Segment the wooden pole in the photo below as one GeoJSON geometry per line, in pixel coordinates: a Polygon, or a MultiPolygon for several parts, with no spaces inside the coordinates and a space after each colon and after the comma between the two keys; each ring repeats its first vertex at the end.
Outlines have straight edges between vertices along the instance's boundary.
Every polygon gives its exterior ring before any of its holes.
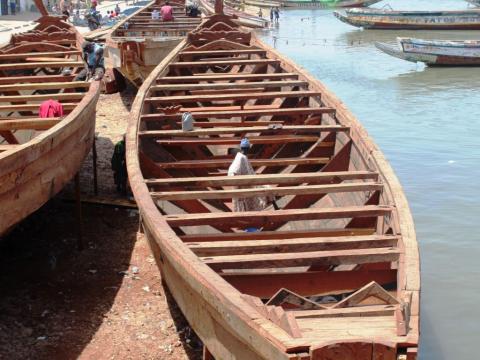
{"type": "Polygon", "coordinates": [[[34,2],[39,11],[43,16],[47,16],[48,14],[48,12],[42,0],[34,0],[34,2]]]}
{"type": "Polygon", "coordinates": [[[98,187],[97,168],[97,159],[96,142],[95,135],[93,139],[92,150],[93,172],[93,176],[94,194],[97,195],[98,195],[98,187]]]}
{"type": "Polygon", "coordinates": [[[223,11],[223,0],[215,0],[215,13],[217,14],[221,14],[225,13],[223,11]]]}
{"type": "Polygon", "coordinates": [[[79,251],[83,250],[84,247],[83,243],[82,228],[82,215],[81,202],[80,185],[80,181],[79,174],[78,172],[75,176],[75,191],[76,207],[76,211],[77,223],[76,221],[77,229],[77,247],[79,251]]]}

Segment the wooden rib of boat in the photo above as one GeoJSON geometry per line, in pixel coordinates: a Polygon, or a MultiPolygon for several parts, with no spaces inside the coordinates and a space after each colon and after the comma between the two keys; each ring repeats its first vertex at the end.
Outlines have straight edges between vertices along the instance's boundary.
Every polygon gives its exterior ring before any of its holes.
{"type": "Polygon", "coordinates": [[[168,22],[152,19],[152,13],[155,9],[159,10],[164,3],[164,0],[155,0],[115,25],[106,40],[106,60],[108,68],[116,68],[128,79],[137,86],[140,86],[150,73],[181,41],[187,34],[201,23],[201,17],[190,17],[185,14],[185,1],[169,1],[170,5],[174,8],[174,21],[168,22]]]}
{"type": "Polygon", "coordinates": [[[283,0],[282,2],[283,6],[288,7],[305,7],[312,8],[310,7],[319,8],[348,8],[363,7],[367,7],[376,3],[380,2],[382,0],[303,0],[283,0]]]}
{"type": "Polygon", "coordinates": [[[59,17],[44,16],[37,20],[38,24],[30,31],[13,35],[9,43],[0,49],[0,193],[0,235],[6,233],[9,229],[39,208],[62,189],[66,183],[74,177],[91,148],[94,139],[95,123],[95,110],[100,88],[99,82],[74,82],[75,73],[84,68],[81,52],[82,37],[74,28],[59,17]],[[39,104],[48,99],[56,100],[63,104],[64,116],[53,118],[39,118],[39,104]],[[63,72],[67,69],[71,70],[69,74],[63,72]]]}
{"type": "Polygon", "coordinates": [[[292,360],[361,359],[415,359],[419,338],[419,257],[412,217],[401,186],[387,161],[358,121],[324,85],[221,13],[221,3],[217,3],[217,12],[190,34],[151,74],[140,89],[134,103],[127,133],[127,163],[130,182],[140,211],[141,225],[165,282],[188,321],[205,345],[205,359],[288,359],[292,360]],[[257,175],[227,176],[226,170],[234,158],[228,148],[237,146],[243,136],[248,136],[252,145],[249,157],[257,175]],[[262,211],[233,212],[232,197],[275,196],[279,210],[268,207],[262,211]],[[184,111],[190,111],[195,119],[193,131],[182,132],[180,122],[184,111]],[[259,231],[246,232],[249,227],[259,231]]]}
{"type": "MultiPolygon", "coordinates": [[[[237,10],[229,6],[225,5],[225,10],[224,10],[227,15],[232,16],[233,20],[234,21],[243,26],[250,28],[264,28],[269,26],[269,20],[249,14],[243,11],[237,10]]],[[[207,15],[211,15],[215,14],[215,6],[213,0],[198,0],[203,13],[207,15]]]]}
{"type": "Polygon", "coordinates": [[[430,66],[480,66],[480,41],[474,40],[457,41],[447,40],[428,40],[409,38],[403,38],[399,37],[397,40],[397,46],[378,42],[374,43],[377,48],[388,54],[401,59],[413,62],[423,62],[430,66]]]}
{"type": "Polygon", "coordinates": [[[342,21],[353,26],[369,29],[403,29],[418,30],[422,29],[427,30],[476,30],[480,29],[480,10],[475,9],[459,11],[397,11],[381,9],[364,9],[357,8],[346,10],[344,13],[340,12],[334,12],[335,16],[342,21]]]}

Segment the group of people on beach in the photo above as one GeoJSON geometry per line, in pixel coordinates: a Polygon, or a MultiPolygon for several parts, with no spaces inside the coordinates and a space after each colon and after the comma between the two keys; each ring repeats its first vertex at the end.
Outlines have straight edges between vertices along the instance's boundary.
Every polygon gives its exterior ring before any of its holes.
{"type": "MultiPolygon", "coordinates": [[[[274,21],[275,23],[279,23],[279,19],[280,11],[278,7],[271,7],[270,12],[270,21],[273,25],[274,21]]],[[[258,16],[262,18],[263,18],[263,15],[262,8],[259,8],[258,16]]]]}

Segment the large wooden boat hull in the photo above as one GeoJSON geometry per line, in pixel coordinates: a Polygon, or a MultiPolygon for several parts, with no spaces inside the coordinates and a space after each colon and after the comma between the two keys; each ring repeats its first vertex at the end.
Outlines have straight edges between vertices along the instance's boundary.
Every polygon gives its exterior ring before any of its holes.
{"type": "Polygon", "coordinates": [[[10,105],[1,105],[0,136],[2,140],[0,156],[0,236],[39,208],[62,189],[78,172],[93,143],[95,130],[95,110],[100,90],[99,82],[83,83],[72,83],[74,75],[62,76],[61,71],[65,68],[73,68],[73,73],[83,68],[80,47],[82,39],[68,24],[57,18],[47,16],[40,19],[38,25],[30,32],[14,35],[10,44],[0,49],[0,64],[2,75],[0,79],[0,90],[3,94],[2,103],[6,96],[11,97],[10,105]],[[38,119],[39,102],[47,98],[59,100],[63,105],[66,116],[52,119],[38,119]],[[78,95],[72,88],[76,85],[85,89],[86,93],[78,95]],[[39,73],[29,76],[20,76],[30,69],[39,73]],[[64,92],[55,93],[55,89],[65,89],[64,92]],[[16,97],[23,100],[12,100],[16,97]]]}
{"type": "Polygon", "coordinates": [[[344,13],[340,12],[334,12],[334,15],[341,21],[353,26],[368,29],[377,29],[394,30],[398,29],[419,30],[476,30],[480,29],[480,10],[450,11],[397,11],[366,9],[351,9],[344,13]]]}
{"type": "Polygon", "coordinates": [[[480,66],[480,41],[460,41],[438,40],[427,40],[407,38],[397,38],[397,46],[381,43],[375,43],[376,47],[386,53],[404,60],[415,62],[423,62],[430,66],[480,66]]]}
{"type": "MultiPolygon", "coordinates": [[[[268,27],[269,21],[263,18],[251,15],[247,13],[242,11],[236,10],[229,6],[225,6],[224,10],[226,14],[234,17],[234,21],[243,26],[250,28],[263,28],[268,27]]],[[[215,9],[214,5],[211,0],[199,0],[199,3],[202,10],[206,15],[211,15],[215,14],[215,9]]]]}
{"type": "Polygon", "coordinates": [[[309,0],[303,1],[287,0],[282,1],[284,7],[296,7],[319,8],[346,8],[367,7],[376,3],[380,2],[382,0],[309,0]]]}
{"type": "Polygon", "coordinates": [[[228,17],[218,14],[211,17],[181,43],[151,74],[139,91],[134,103],[127,133],[127,164],[131,186],[140,211],[141,225],[165,282],[188,321],[205,345],[205,359],[305,359],[396,359],[402,353],[415,360],[418,346],[420,281],[418,251],[413,223],[406,198],[389,164],[357,120],[323,84],[256,38],[254,34],[243,31],[228,17]],[[225,170],[233,159],[228,149],[248,133],[253,146],[250,161],[258,174],[250,176],[226,176],[225,170]],[[255,194],[278,196],[279,210],[234,212],[229,200],[255,194]],[[188,110],[194,115],[194,131],[180,131],[182,113],[188,110]],[[329,306],[319,303],[327,294],[334,300],[329,306]],[[252,227],[260,231],[245,232],[241,229],[252,227]]]}
{"type": "Polygon", "coordinates": [[[201,18],[191,18],[184,14],[185,2],[170,2],[174,9],[174,22],[163,22],[159,20],[151,20],[151,14],[154,8],[159,10],[164,1],[154,0],[114,26],[106,41],[106,63],[109,68],[116,68],[131,82],[139,87],[156,66],[178,45],[188,32],[200,24],[201,18]]]}

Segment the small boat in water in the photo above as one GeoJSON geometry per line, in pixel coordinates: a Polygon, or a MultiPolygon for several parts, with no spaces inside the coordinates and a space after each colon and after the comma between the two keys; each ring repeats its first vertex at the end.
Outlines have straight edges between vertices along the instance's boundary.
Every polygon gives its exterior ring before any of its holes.
{"type": "Polygon", "coordinates": [[[401,59],[413,62],[423,62],[430,66],[480,66],[480,41],[476,40],[455,41],[451,40],[428,40],[409,38],[403,38],[399,37],[397,40],[397,46],[378,42],[374,43],[376,47],[386,53],[401,59]]]}
{"type": "Polygon", "coordinates": [[[11,228],[38,209],[61,190],[78,172],[85,158],[92,148],[95,131],[95,111],[100,89],[99,82],[74,81],[76,74],[84,68],[81,46],[84,40],[73,26],[60,17],[50,16],[39,1],[41,13],[45,15],[37,21],[37,25],[30,31],[12,35],[10,42],[0,49],[0,220],[0,235],[7,233],[11,228]],[[40,114],[40,104],[48,100],[55,100],[61,104],[64,114],[53,117],[42,118],[40,114]]]}
{"type": "Polygon", "coordinates": [[[346,8],[367,7],[376,3],[380,2],[382,0],[302,0],[282,0],[283,6],[288,7],[296,7],[319,8],[346,8]]]}
{"type": "Polygon", "coordinates": [[[197,27],[201,22],[201,17],[192,17],[185,15],[185,1],[169,1],[174,10],[174,21],[165,22],[160,19],[152,19],[152,11],[159,11],[165,0],[155,0],[115,25],[106,40],[106,62],[108,67],[117,69],[136,86],[140,86],[150,73],[169,53],[176,46],[184,39],[188,32],[197,27]]]}
{"type": "Polygon", "coordinates": [[[419,302],[420,288],[419,257],[413,221],[404,193],[390,165],[359,122],[340,100],[320,82],[222,13],[222,6],[218,1],[215,13],[187,36],[155,69],[139,90],[132,108],[127,134],[127,164],[130,182],[140,212],[141,228],[149,243],[164,281],[191,326],[204,343],[204,359],[299,359],[308,360],[331,359],[416,359],[419,337],[419,302]],[[227,170],[234,159],[234,149],[246,136],[252,145],[248,157],[255,174],[228,176],[227,170]],[[275,198],[275,203],[257,210],[239,211],[233,204],[238,198],[275,198]]]}
{"type": "Polygon", "coordinates": [[[340,20],[350,25],[367,29],[403,29],[418,30],[422,29],[429,30],[476,30],[480,29],[480,10],[475,9],[459,11],[397,11],[382,9],[364,9],[356,8],[347,10],[343,13],[337,11],[333,14],[340,20]]]}
{"type": "MultiPolygon", "coordinates": [[[[237,10],[227,5],[226,4],[224,9],[225,13],[233,17],[234,21],[243,26],[250,28],[265,28],[269,26],[269,22],[267,19],[249,14],[243,11],[237,10]]],[[[199,0],[200,7],[203,13],[207,15],[213,15],[215,12],[215,4],[213,0],[199,0]]]]}

